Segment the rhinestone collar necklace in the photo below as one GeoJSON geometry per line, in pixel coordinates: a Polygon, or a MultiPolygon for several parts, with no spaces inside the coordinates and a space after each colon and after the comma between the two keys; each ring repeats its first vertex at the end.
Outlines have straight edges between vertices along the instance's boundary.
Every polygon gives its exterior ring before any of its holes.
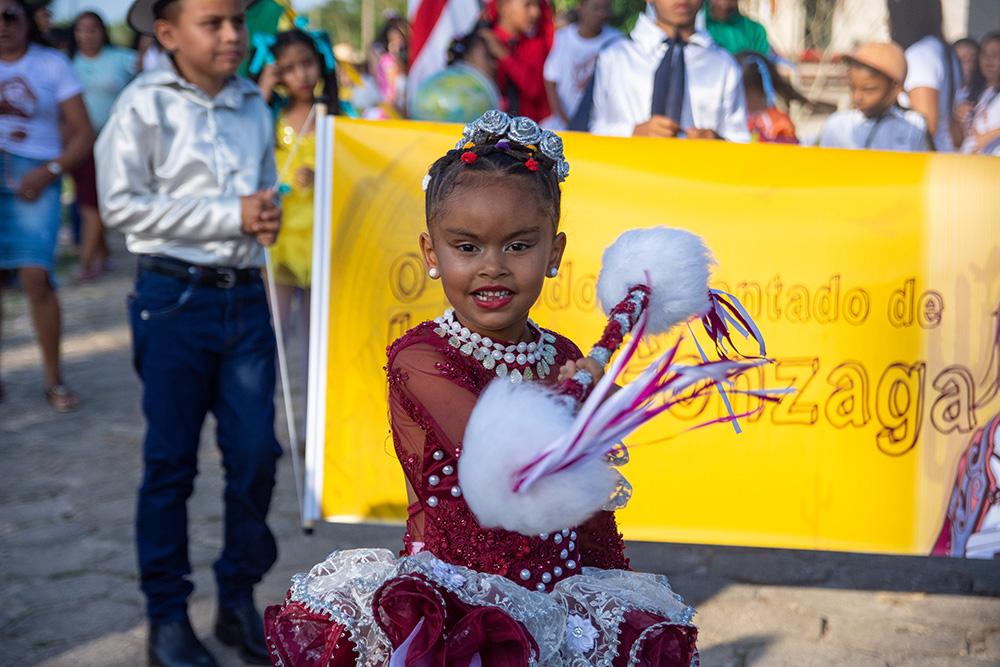
{"type": "Polygon", "coordinates": [[[482,364],[485,369],[492,371],[499,377],[507,377],[514,383],[531,380],[536,377],[543,379],[547,377],[555,363],[555,336],[542,330],[532,321],[528,320],[529,329],[537,333],[536,340],[530,343],[520,342],[515,344],[505,345],[471,331],[455,318],[454,309],[447,309],[444,314],[433,321],[437,325],[433,331],[464,355],[469,356],[482,364]]]}

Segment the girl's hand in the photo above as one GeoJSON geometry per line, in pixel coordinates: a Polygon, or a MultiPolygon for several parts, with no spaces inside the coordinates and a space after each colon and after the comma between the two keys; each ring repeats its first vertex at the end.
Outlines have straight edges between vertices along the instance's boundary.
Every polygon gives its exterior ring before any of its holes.
{"type": "Polygon", "coordinates": [[[974,131],[970,135],[974,137],[975,142],[974,147],[974,153],[981,153],[996,140],[1000,137],[1000,127],[983,133],[978,133],[974,131]]]}
{"type": "Polygon", "coordinates": [[[43,192],[56,178],[45,166],[40,166],[26,173],[22,179],[18,191],[18,197],[25,201],[32,202],[36,200],[43,192]]]}
{"type": "Polygon", "coordinates": [[[573,377],[577,371],[583,370],[589,372],[593,378],[593,384],[596,384],[605,374],[604,368],[596,361],[588,356],[574,361],[568,361],[561,367],[558,377],[558,381],[562,382],[573,377]]]}
{"type": "Polygon", "coordinates": [[[295,172],[295,185],[297,188],[304,189],[312,188],[314,184],[314,177],[315,175],[313,169],[307,166],[302,166],[295,172]]]}
{"type": "Polygon", "coordinates": [[[265,65],[258,79],[258,85],[261,91],[262,96],[266,102],[270,103],[274,87],[279,83],[278,70],[275,64],[265,65]]]}
{"type": "Polygon", "coordinates": [[[955,112],[955,116],[960,123],[965,124],[971,120],[970,116],[971,116],[975,108],[975,103],[968,101],[964,101],[956,105],[955,112]]]}

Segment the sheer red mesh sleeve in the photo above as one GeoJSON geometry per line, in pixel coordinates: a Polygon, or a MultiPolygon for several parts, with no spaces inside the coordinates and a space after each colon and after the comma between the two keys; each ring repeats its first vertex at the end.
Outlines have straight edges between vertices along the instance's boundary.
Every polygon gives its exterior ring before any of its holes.
{"type": "Polygon", "coordinates": [[[578,528],[579,540],[580,558],[582,566],[596,567],[606,569],[630,569],[629,561],[624,552],[624,542],[623,537],[618,528],[615,517],[613,512],[602,511],[578,528]]]}
{"type": "Polygon", "coordinates": [[[409,527],[409,538],[414,541],[423,541],[423,518],[424,503],[430,494],[428,488],[428,469],[434,466],[433,453],[439,450],[447,453],[450,460],[456,458],[468,419],[478,397],[473,392],[445,376],[443,371],[446,361],[439,350],[429,343],[420,342],[409,345],[394,354],[388,367],[390,416],[394,445],[408,483],[411,504],[409,527]]]}

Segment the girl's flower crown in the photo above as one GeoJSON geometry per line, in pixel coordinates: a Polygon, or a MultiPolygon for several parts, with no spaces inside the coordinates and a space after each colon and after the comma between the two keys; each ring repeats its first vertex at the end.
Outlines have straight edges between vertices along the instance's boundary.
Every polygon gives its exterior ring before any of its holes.
{"type": "MultiPolygon", "coordinates": [[[[532,171],[537,171],[542,164],[534,156],[540,154],[549,159],[559,183],[565,181],[569,173],[569,165],[564,156],[562,139],[554,132],[540,128],[536,122],[529,118],[521,116],[512,118],[504,112],[494,109],[486,112],[481,117],[465,126],[462,137],[455,146],[456,150],[463,151],[460,158],[466,164],[473,164],[479,156],[470,149],[491,144],[498,150],[506,152],[512,150],[512,144],[516,144],[517,153],[527,153],[527,157],[524,161],[525,167],[532,171]]],[[[426,191],[431,179],[429,174],[423,178],[422,188],[426,191]]]]}

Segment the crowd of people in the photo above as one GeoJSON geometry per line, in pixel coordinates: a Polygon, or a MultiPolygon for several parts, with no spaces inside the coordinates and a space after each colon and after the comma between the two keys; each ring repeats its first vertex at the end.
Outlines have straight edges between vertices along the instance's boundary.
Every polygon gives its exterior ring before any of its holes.
{"type": "MultiPolygon", "coordinates": [[[[627,37],[611,26],[610,0],[582,0],[574,10],[556,15],[545,0],[491,0],[473,31],[456,37],[451,46],[446,69],[424,80],[406,82],[404,61],[392,60],[392,69],[411,90],[393,95],[395,115],[422,120],[468,122],[496,104],[512,114],[528,116],[550,129],[568,129],[620,136],[659,136],[801,143],[789,113],[792,102],[820,108],[797,91],[789,79],[793,64],[772,49],[764,26],[739,12],[737,0],[705,0],[668,4],[649,3],[627,37]]],[[[980,42],[967,37],[949,45],[943,36],[940,0],[888,3],[891,42],[862,44],[852,53],[838,54],[847,67],[851,109],[835,114],[811,143],[829,147],[998,154],[995,51],[998,32],[987,33],[980,42]]],[[[382,106],[368,98],[368,103],[355,103],[349,113],[365,117],[385,117],[382,106]]],[[[391,22],[398,39],[406,39],[405,24],[396,16],[391,22]]],[[[384,66],[382,58],[373,57],[373,81],[384,66]]],[[[343,80],[342,97],[352,98],[352,82],[343,80]]],[[[377,46],[373,54],[400,51],[377,46]]]]}
{"type": "MultiPolygon", "coordinates": [[[[269,247],[274,270],[277,318],[288,326],[297,301],[300,331],[308,331],[316,98],[324,98],[332,113],[358,117],[470,122],[492,108],[532,119],[545,129],[571,129],[603,135],[800,143],[788,105],[809,102],[789,82],[786,62],[772,48],[762,25],[741,14],[734,0],[650,0],[627,36],[612,27],[610,0],[582,0],[569,14],[557,15],[547,0],[489,0],[476,27],[450,43],[447,66],[418,82],[408,75],[408,23],[393,14],[363,60],[299,18],[274,35],[248,35],[243,3],[235,0],[136,0],[128,15],[137,36],[129,49],[113,45],[101,15],[84,11],[64,30],[52,26],[47,7],[27,0],[0,0],[0,288],[17,283],[25,292],[42,354],[45,398],[58,413],[78,409],[80,398],[64,381],[60,361],[61,314],[54,271],[67,186],[75,197],[68,218],[77,221],[80,264],[77,280],[95,280],[108,266],[105,227],[123,232],[140,268],[128,311],[147,425],[137,524],[140,582],[148,602],[154,664],[214,665],[187,622],[186,503],[196,471],[198,441],[207,412],[215,413],[226,473],[226,546],[216,566],[220,609],[216,633],[257,662],[268,660],[251,591],[276,558],[276,543],[265,522],[280,448],[274,434],[275,343],[261,270],[262,248],[269,247]]],[[[943,38],[940,0],[889,1],[891,42],[864,44],[844,56],[852,108],[830,115],[818,139],[821,147],[1000,154],[1000,32],[949,44],[943,38]]],[[[541,198],[557,193],[562,162],[537,153],[510,153],[504,138],[494,145],[476,145],[438,171],[459,173],[462,163],[508,174],[546,167],[541,198]]]]}

